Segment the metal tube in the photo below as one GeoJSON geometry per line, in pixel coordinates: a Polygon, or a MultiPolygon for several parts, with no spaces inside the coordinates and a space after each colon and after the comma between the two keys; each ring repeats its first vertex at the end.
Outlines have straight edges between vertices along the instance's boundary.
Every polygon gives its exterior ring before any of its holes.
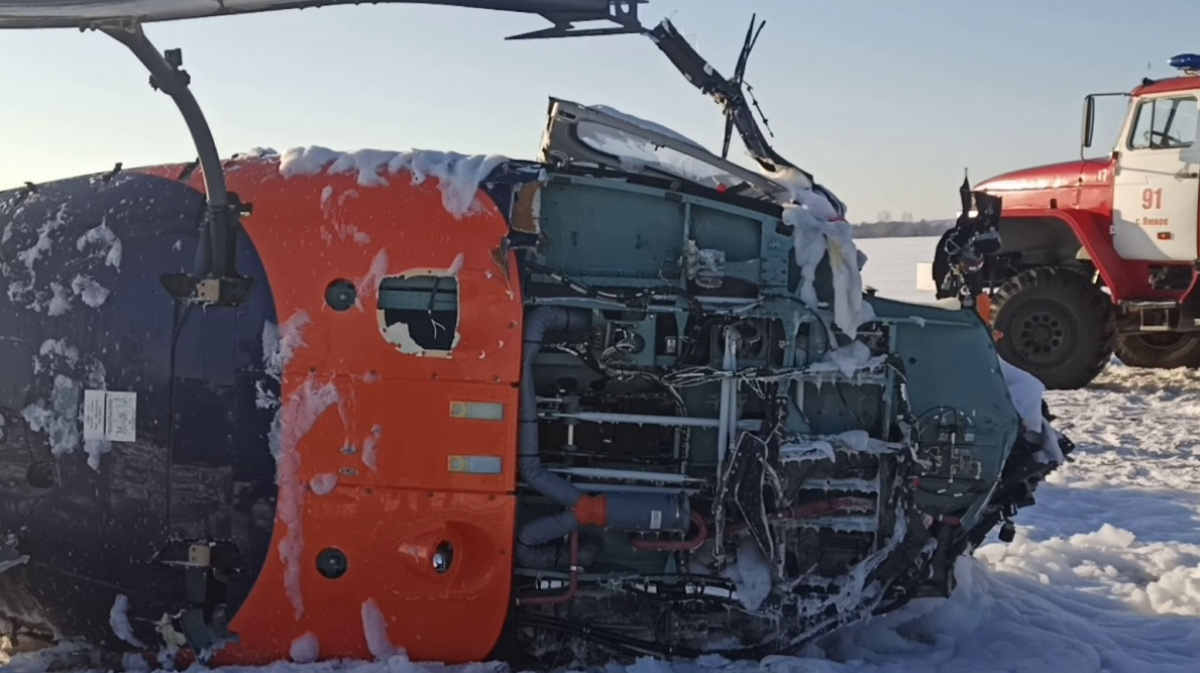
{"type": "Polygon", "coordinates": [[[550,468],[555,472],[562,474],[599,479],[621,479],[638,481],[672,483],[703,482],[702,479],[676,473],[650,472],[600,468],[571,467],[563,468],[550,468]]]}
{"type": "MultiPolygon", "coordinates": [[[[719,419],[679,416],[669,416],[647,415],[595,412],[545,412],[542,417],[559,420],[570,419],[584,422],[599,423],[616,423],[646,425],[658,425],[672,427],[721,428],[724,421],[719,419]]],[[[737,420],[734,427],[740,429],[755,429],[761,425],[761,421],[748,419],[746,420],[737,420]]],[[[727,429],[729,424],[724,422],[727,429]]],[[[729,381],[725,380],[722,385],[729,381]]]]}
{"type": "Polygon", "coordinates": [[[598,423],[615,423],[683,427],[718,427],[719,421],[716,419],[680,416],[643,415],[635,414],[592,412],[549,412],[544,416],[554,419],[571,419],[585,422],[598,423]]]}
{"type": "Polygon", "coordinates": [[[151,73],[155,85],[172,99],[183,117],[195,145],[203,174],[208,204],[209,245],[207,251],[201,246],[197,256],[199,261],[206,252],[208,264],[199,263],[218,277],[233,275],[236,242],[232,237],[230,202],[224,172],[211,130],[201,109],[190,89],[185,75],[176,70],[149,40],[138,23],[128,23],[121,25],[103,25],[99,29],[127,47],[151,73]]]}
{"type": "MultiPolygon", "coordinates": [[[[721,474],[723,469],[732,430],[736,430],[735,410],[736,402],[735,381],[733,376],[727,376],[721,380],[720,397],[720,409],[718,431],[717,462],[717,473],[721,474]]],[[[736,333],[728,326],[725,330],[725,348],[723,358],[723,369],[728,373],[736,370],[736,363],[734,350],[736,346],[736,333]]]]}

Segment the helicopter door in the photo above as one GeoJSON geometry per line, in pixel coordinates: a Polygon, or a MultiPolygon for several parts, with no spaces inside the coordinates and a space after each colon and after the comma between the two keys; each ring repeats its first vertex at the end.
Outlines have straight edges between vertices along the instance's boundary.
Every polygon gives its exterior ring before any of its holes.
{"type": "Polygon", "coordinates": [[[1196,94],[1190,93],[1142,99],[1135,108],[1123,146],[1118,146],[1114,187],[1113,216],[1113,232],[1116,251],[1123,259],[1166,262],[1186,262],[1198,259],[1198,227],[1200,220],[1200,148],[1196,147],[1197,125],[1200,120],[1196,94]]]}

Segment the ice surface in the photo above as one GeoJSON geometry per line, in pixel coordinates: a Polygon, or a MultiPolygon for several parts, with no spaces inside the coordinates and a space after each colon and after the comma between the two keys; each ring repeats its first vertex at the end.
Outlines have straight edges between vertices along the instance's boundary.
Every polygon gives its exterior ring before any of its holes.
{"type": "Polygon", "coordinates": [[[344,153],[317,146],[290,149],[283,154],[279,166],[280,173],[286,178],[301,175],[357,173],[358,184],[364,187],[388,185],[387,176],[408,172],[413,185],[421,185],[430,177],[437,178],[446,210],[458,219],[473,213],[481,207],[477,195],[480,183],[497,167],[508,160],[505,156],[493,155],[466,155],[449,152],[414,150],[399,152],[368,150],[344,153]]]}

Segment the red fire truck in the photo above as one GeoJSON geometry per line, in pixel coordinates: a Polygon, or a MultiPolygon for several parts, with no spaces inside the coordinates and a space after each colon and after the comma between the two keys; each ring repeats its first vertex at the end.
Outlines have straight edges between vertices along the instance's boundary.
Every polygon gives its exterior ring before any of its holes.
{"type": "MultiPolygon", "coordinates": [[[[1161,80],[1145,79],[1130,92],[1087,95],[1083,110],[1082,151],[1093,146],[1096,102],[1100,96],[1122,96],[1130,102],[1119,134],[1109,155],[1023,169],[994,177],[976,185],[976,189],[1001,198],[1000,248],[984,265],[987,317],[1001,337],[996,345],[1003,359],[1038,376],[1051,389],[1071,389],[1085,386],[1105,368],[1114,353],[1131,367],[1166,368],[1200,366],[1200,298],[1197,293],[1200,247],[1198,208],[1200,201],[1200,147],[1196,147],[1200,85],[1200,54],[1181,54],[1168,61],[1181,75],[1161,80]]],[[[933,280],[940,298],[953,295],[951,276],[935,262],[933,280]]],[[[938,255],[953,238],[954,229],[939,242],[938,255]]]]}

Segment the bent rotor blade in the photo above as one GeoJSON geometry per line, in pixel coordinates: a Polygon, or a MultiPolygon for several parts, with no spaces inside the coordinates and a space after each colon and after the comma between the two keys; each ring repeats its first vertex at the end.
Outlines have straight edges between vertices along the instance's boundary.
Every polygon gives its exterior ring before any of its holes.
{"type": "MultiPolygon", "coordinates": [[[[368,4],[363,0],[0,0],[0,29],[65,28],[94,28],[101,24],[133,21],[141,23],[181,20],[292,9],[318,8],[331,6],[368,4]]],[[[450,6],[540,15],[555,24],[552,28],[513,37],[518,38],[630,33],[643,31],[637,18],[638,6],[650,0],[371,0],[369,4],[420,4],[450,6]],[[573,22],[603,21],[618,24],[611,28],[575,29],[573,22]]]]}

